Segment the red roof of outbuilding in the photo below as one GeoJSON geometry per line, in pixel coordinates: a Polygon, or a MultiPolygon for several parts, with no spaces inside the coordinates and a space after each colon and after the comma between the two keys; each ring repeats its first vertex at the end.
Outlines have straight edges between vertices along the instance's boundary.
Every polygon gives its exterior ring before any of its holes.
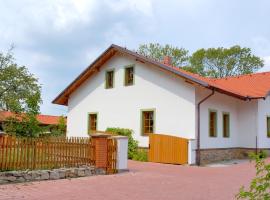
{"type": "MultiPolygon", "coordinates": [[[[39,114],[41,115],[37,115],[37,120],[38,120],[40,124],[47,125],[55,125],[59,123],[60,116],[56,116],[46,115],[39,114]]],[[[14,113],[7,111],[1,111],[0,114],[0,121],[5,121],[6,118],[14,116],[14,113]]]]}

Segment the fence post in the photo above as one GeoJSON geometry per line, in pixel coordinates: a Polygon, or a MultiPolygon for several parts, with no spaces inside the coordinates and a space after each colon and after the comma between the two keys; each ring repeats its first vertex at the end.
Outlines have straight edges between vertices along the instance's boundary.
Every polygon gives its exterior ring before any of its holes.
{"type": "Polygon", "coordinates": [[[107,167],[108,149],[107,150],[108,138],[112,135],[106,134],[95,134],[91,135],[92,139],[93,139],[93,143],[95,146],[95,164],[96,168],[102,168],[106,169],[107,167]]]}

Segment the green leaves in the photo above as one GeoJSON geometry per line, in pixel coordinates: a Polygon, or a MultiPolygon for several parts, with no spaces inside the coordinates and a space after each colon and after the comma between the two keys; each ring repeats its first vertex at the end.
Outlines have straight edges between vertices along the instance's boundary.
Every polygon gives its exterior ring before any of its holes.
{"type": "Polygon", "coordinates": [[[220,78],[229,76],[233,76],[252,73],[263,67],[263,60],[257,56],[253,55],[250,48],[243,48],[239,46],[233,46],[229,48],[225,48],[221,47],[217,48],[200,49],[194,52],[190,57],[187,50],[183,48],[178,48],[167,44],[163,46],[157,43],[151,43],[149,44],[144,44],[139,46],[138,53],[151,58],[157,61],[162,62],[164,56],[170,56],[172,59],[172,65],[197,74],[208,77],[220,78]]]}
{"type": "Polygon", "coordinates": [[[186,69],[186,70],[205,76],[209,77],[220,78],[229,76],[233,76],[252,73],[263,67],[263,60],[258,57],[253,55],[250,48],[242,48],[239,46],[234,46],[229,48],[224,48],[222,47],[218,48],[200,49],[193,53],[190,59],[190,65],[186,69]]]}
{"type": "Polygon", "coordinates": [[[11,135],[26,137],[38,137],[41,132],[42,132],[42,128],[39,125],[39,123],[37,119],[36,120],[36,115],[29,113],[18,113],[13,116],[8,118],[5,122],[4,124],[4,128],[5,132],[11,135]]]}
{"type": "Polygon", "coordinates": [[[189,58],[188,53],[188,51],[183,48],[180,48],[172,46],[167,44],[163,46],[157,43],[152,43],[148,44],[144,44],[139,46],[138,53],[147,57],[149,57],[157,61],[162,62],[164,56],[170,56],[172,59],[172,65],[175,66],[185,66],[187,63],[189,58]]]}
{"type": "Polygon", "coordinates": [[[23,112],[27,112],[35,114],[39,113],[39,106],[41,102],[41,86],[38,84],[38,80],[29,72],[25,66],[18,66],[14,61],[12,53],[10,51],[6,54],[0,53],[0,110],[7,110],[20,113],[23,112]]]}
{"type": "Polygon", "coordinates": [[[260,200],[270,200],[270,164],[265,162],[266,152],[262,152],[257,155],[255,154],[251,154],[251,159],[255,161],[256,172],[256,176],[255,177],[251,182],[249,187],[246,191],[243,186],[241,187],[239,192],[236,196],[237,199],[241,199],[260,200]]]}
{"type": "Polygon", "coordinates": [[[19,66],[13,61],[15,60],[12,53],[12,47],[6,54],[0,53],[0,110],[5,110],[10,111],[16,114],[13,118],[8,120],[5,125],[5,132],[17,135],[35,137],[40,132],[40,128],[36,119],[36,116],[39,112],[41,100],[41,87],[38,82],[38,80],[28,70],[25,66],[19,66]]]}

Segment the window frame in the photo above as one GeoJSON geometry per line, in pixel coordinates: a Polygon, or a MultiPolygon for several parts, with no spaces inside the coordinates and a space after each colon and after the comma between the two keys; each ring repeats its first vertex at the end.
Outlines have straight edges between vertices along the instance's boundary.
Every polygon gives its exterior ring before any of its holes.
{"type": "Polygon", "coordinates": [[[141,127],[140,125],[141,131],[141,136],[149,136],[149,133],[144,133],[144,120],[143,122],[144,118],[143,113],[146,112],[153,112],[153,133],[155,133],[156,129],[156,110],[155,108],[152,108],[148,109],[141,109],[140,112],[140,121],[141,127]]]}
{"type": "Polygon", "coordinates": [[[96,132],[98,129],[98,112],[88,112],[87,115],[87,127],[88,135],[91,135],[92,134],[91,125],[91,119],[90,115],[96,115],[96,132]]]}
{"type": "Polygon", "coordinates": [[[267,138],[270,138],[270,115],[267,115],[266,118],[266,134],[267,138]],[[269,123],[268,121],[269,119],[269,123]],[[268,125],[269,125],[269,126],[268,127],[268,125]]]}
{"type": "Polygon", "coordinates": [[[130,86],[136,85],[135,84],[135,65],[133,64],[129,65],[128,65],[124,67],[124,86],[127,86],[125,87],[130,86]],[[127,84],[126,77],[127,69],[129,68],[133,68],[133,77],[132,84],[127,84]]]}
{"type": "Polygon", "coordinates": [[[208,136],[212,138],[217,138],[218,134],[218,111],[214,109],[209,109],[208,112],[208,136]],[[210,115],[212,111],[213,112],[216,113],[215,118],[215,135],[212,136],[211,133],[210,119],[210,115]]]}
{"type": "Polygon", "coordinates": [[[105,89],[113,89],[115,86],[115,69],[109,69],[105,71],[105,89]],[[112,87],[108,87],[108,84],[107,79],[108,81],[107,77],[109,72],[113,72],[113,79],[112,80],[113,84],[112,82],[112,87]]]}
{"type": "Polygon", "coordinates": [[[223,112],[222,115],[222,126],[223,138],[230,138],[230,126],[231,128],[230,123],[231,125],[230,120],[230,113],[228,112],[223,112]],[[228,132],[228,134],[229,135],[225,136],[224,127],[224,116],[227,115],[228,115],[228,128],[227,126],[228,132]]]}

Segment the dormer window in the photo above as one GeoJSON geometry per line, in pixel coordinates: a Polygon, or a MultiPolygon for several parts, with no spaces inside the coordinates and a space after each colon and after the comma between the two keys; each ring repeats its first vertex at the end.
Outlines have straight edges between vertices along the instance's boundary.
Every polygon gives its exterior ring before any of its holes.
{"type": "Polygon", "coordinates": [[[108,70],[110,71],[106,71],[106,72],[105,81],[106,79],[105,88],[108,89],[115,87],[114,86],[114,70],[108,70]]]}
{"type": "Polygon", "coordinates": [[[134,66],[129,66],[131,67],[126,67],[125,70],[125,86],[129,86],[134,85],[134,66]]]}

